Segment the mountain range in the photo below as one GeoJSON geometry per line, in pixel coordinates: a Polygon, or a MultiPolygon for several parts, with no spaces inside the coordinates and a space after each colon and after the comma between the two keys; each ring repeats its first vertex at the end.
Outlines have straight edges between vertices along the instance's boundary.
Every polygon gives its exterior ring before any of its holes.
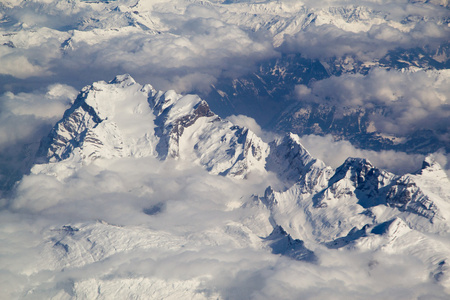
{"type": "Polygon", "coordinates": [[[258,0],[94,0],[5,0],[0,3],[0,277],[1,299],[448,299],[450,294],[450,138],[449,4],[447,0],[362,1],[258,0]]]}
{"type": "MultiPolygon", "coordinates": [[[[149,85],[140,85],[129,75],[121,75],[109,82],[96,82],[82,89],[73,104],[42,141],[30,173],[17,185],[17,193],[28,195],[17,198],[10,206],[15,211],[51,211],[64,204],[66,195],[50,196],[55,203],[46,201],[49,196],[27,199],[39,180],[50,178],[64,189],[93,168],[97,175],[113,170],[115,164],[134,165],[144,163],[139,176],[151,176],[152,172],[145,168],[146,159],[156,160],[168,166],[186,165],[199,166],[213,176],[223,177],[232,185],[251,185],[256,176],[267,178],[275,187],[268,186],[263,193],[242,196],[238,203],[220,202],[222,213],[229,214],[211,230],[208,223],[195,225],[196,230],[188,235],[164,225],[171,216],[170,201],[157,203],[143,209],[140,213],[159,222],[160,230],[153,229],[145,222],[131,225],[112,224],[106,221],[65,222],[58,227],[51,226],[42,232],[43,239],[37,246],[41,256],[29,267],[27,273],[38,274],[49,272],[58,278],[82,270],[95,269],[97,264],[108,264],[122,255],[137,257],[141,251],[177,253],[187,253],[214,246],[233,251],[244,249],[284,257],[302,264],[321,265],[330,252],[344,249],[353,253],[367,253],[372,257],[394,254],[418,260],[429,275],[424,280],[448,290],[450,279],[447,266],[450,254],[447,237],[450,223],[450,185],[446,174],[430,155],[426,158],[421,169],[413,174],[397,175],[377,168],[364,158],[349,158],[336,169],[313,157],[302,145],[298,136],[292,132],[267,143],[247,128],[238,126],[214,114],[206,102],[196,95],[180,95],[173,91],[159,92],[149,85]]],[[[102,289],[97,296],[106,297],[113,291],[125,297],[151,292],[158,297],[207,298],[224,296],[199,289],[206,281],[200,277],[182,280],[176,284],[161,279],[130,273],[127,280],[114,279],[118,270],[112,271],[103,270],[99,279],[88,279],[74,275],[44,282],[37,279],[22,291],[22,297],[31,298],[48,293],[54,297],[91,297],[102,289]]],[[[95,201],[116,192],[116,187],[106,185],[94,196],[80,190],[80,186],[75,186],[75,202],[95,201]]],[[[146,202],[162,195],[139,191],[121,190],[119,203],[140,194],[146,202]]],[[[193,226],[188,218],[176,226],[193,226]]],[[[367,268],[376,268],[377,262],[370,260],[367,268]]],[[[191,207],[195,214],[201,208],[191,207]]],[[[131,173],[124,167],[123,174],[131,173]]]]}

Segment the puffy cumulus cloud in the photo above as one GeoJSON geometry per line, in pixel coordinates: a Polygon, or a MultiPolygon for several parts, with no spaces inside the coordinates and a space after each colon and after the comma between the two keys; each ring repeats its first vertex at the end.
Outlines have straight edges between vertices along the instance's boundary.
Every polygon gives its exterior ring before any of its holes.
{"type": "MultiPolygon", "coordinates": [[[[317,264],[294,261],[271,253],[262,243],[261,236],[243,225],[245,220],[262,225],[258,232],[270,232],[270,223],[253,203],[243,207],[251,194],[261,194],[269,184],[276,184],[275,177],[251,176],[246,182],[212,175],[199,167],[188,165],[179,160],[161,162],[153,158],[105,160],[100,159],[61,181],[50,175],[27,174],[11,193],[1,198],[0,225],[0,289],[6,298],[96,298],[99,290],[109,297],[152,295],[162,298],[248,298],[265,299],[296,298],[309,299],[331,297],[338,299],[391,297],[418,298],[422,296],[447,297],[441,285],[430,282],[428,267],[410,257],[325,249],[312,241],[308,242],[319,258],[317,264]]],[[[1,37],[3,63],[7,54],[25,58],[32,65],[44,70],[49,82],[65,82],[78,87],[96,80],[111,78],[118,73],[131,73],[139,82],[148,82],[161,89],[204,90],[220,76],[235,76],[249,71],[258,60],[276,55],[270,42],[255,40],[251,34],[224,21],[213,7],[166,1],[140,1],[136,9],[148,8],[137,20],[125,1],[84,4],[79,1],[43,1],[31,1],[45,10],[54,6],[54,11],[39,18],[40,10],[18,7],[3,24],[1,37]],[[53,29],[45,31],[41,28],[44,24],[53,29]],[[99,16],[106,11],[108,18],[99,16]]],[[[75,97],[75,91],[67,85],[52,85],[48,89],[24,93],[4,93],[0,98],[0,179],[3,188],[12,186],[11,178],[17,179],[25,173],[38,143],[75,97]]],[[[412,78],[404,85],[403,75],[396,79],[390,72],[375,71],[368,76],[385,89],[378,89],[361,76],[334,78],[308,86],[297,86],[298,96],[312,100],[327,96],[352,105],[406,105],[412,82],[422,80],[423,90],[411,104],[429,111],[444,108],[435,100],[443,95],[434,94],[428,99],[425,90],[428,73],[412,78]],[[370,97],[358,95],[359,84],[369,91],[370,97]],[[336,87],[336,94],[328,94],[318,88],[336,87]],[[391,77],[396,84],[384,81],[385,77],[391,77]]],[[[348,155],[368,157],[375,165],[399,172],[410,171],[415,165],[420,166],[422,157],[391,152],[378,153],[358,150],[346,142],[333,142],[330,137],[305,136],[302,141],[312,154],[333,165],[340,164],[348,155]],[[337,153],[344,153],[340,161],[337,153]]],[[[394,44],[399,32],[380,26],[371,34],[394,44]]],[[[230,120],[265,135],[254,119],[233,115],[230,120]]],[[[34,76],[33,69],[20,74],[10,68],[1,74],[23,78],[34,76]]],[[[430,35],[439,38],[442,29],[429,27],[430,35]]],[[[444,86],[430,79],[428,84],[437,85],[444,96],[448,94],[444,86]]],[[[370,41],[365,37],[360,51],[369,49],[370,41]]],[[[342,41],[336,48],[345,54],[345,45],[342,41]]],[[[20,2],[9,0],[9,7],[20,2]]]]}
{"type": "MultiPolygon", "coordinates": [[[[430,282],[423,281],[429,274],[425,271],[421,262],[409,257],[395,255],[359,253],[355,251],[320,251],[321,264],[319,266],[313,265],[293,263],[289,261],[280,261],[272,268],[261,269],[252,274],[254,285],[258,280],[264,282],[260,289],[256,289],[252,291],[251,299],[324,299],[328,298],[337,299],[372,299],[389,298],[412,299],[428,298],[445,298],[446,291],[430,282]]],[[[230,291],[230,295],[237,295],[237,291],[230,291]]]]}
{"type": "MultiPolygon", "coordinates": [[[[252,18],[249,22],[247,17],[255,6],[250,3],[230,5],[214,2],[193,3],[187,1],[146,3],[126,0],[97,3],[74,1],[24,1],[5,12],[0,43],[16,47],[3,46],[3,52],[8,53],[8,58],[0,53],[0,59],[10,63],[1,64],[0,72],[20,79],[40,75],[53,82],[57,79],[78,88],[93,81],[109,78],[122,73],[131,73],[138,81],[151,83],[159,89],[175,89],[179,91],[204,91],[221,76],[236,77],[250,72],[259,61],[279,55],[273,48],[270,33],[282,36],[284,28],[293,35],[286,38],[285,44],[278,50],[303,54],[316,58],[353,55],[365,60],[371,60],[384,54],[390,49],[440,43],[446,39],[450,29],[439,22],[446,15],[433,5],[401,3],[385,1],[364,1],[362,10],[354,9],[363,20],[361,24],[346,19],[351,14],[353,2],[339,1],[325,2],[329,9],[319,9],[311,2],[305,3],[319,19],[302,31],[302,26],[290,23],[291,17],[305,12],[303,6],[293,5],[292,12],[289,5],[281,6],[287,13],[276,20],[271,19],[277,9],[271,1],[257,4],[265,9],[256,9],[263,21],[252,18]],[[372,25],[365,14],[367,10],[374,11],[377,21],[372,25]],[[419,19],[402,25],[403,18],[414,16],[419,19]],[[330,16],[340,6],[345,12],[330,16]],[[22,68],[13,68],[13,61],[22,64],[22,68]],[[357,30],[363,22],[363,30],[357,30]],[[247,20],[242,25],[240,19],[247,20]]],[[[15,83],[17,90],[28,83],[24,81],[15,83]]]]}
{"type": "MultiPolygon", "coordinates": [[[[366,158],[377,167],[380,168],[385,169],[396,174],[401,174],[415,172],[421,168],[424,157],[423,155],[413,154],[408,154],[391,150],[387,151],[376,151],[359,149],[353,146],[350,142],[342,140],[340,141],[335,141],[331,135],[322,136],[312,135],[306,135],[301,137],[301,142],[313,156],[322,160],[329,165],[335,168],[339,166],[349,157],[357,157],[366,158]]],[[[436,153],[435,156],[441,165],[450,169],[447,165],[447,159],[443,153],[436,153]]]]}
{"type": "Polygon", "coordinates": [[[310,87],[309,89],[306,85],[300,84],[295,86],[295,90],[294,92],[297,97],[302,98],[310,95],[312,91],[310,87]]]}
{"type": "MultiPolygon", "coordinates": [[[[89,19],[95,13],[95,9],[79,0],[75,1],[59,0],[34,0],[30,1],[18,0],[1,1],[6,6],[4,17],[4,28],[12,27],[12,29],[18,29],[17,27],[24,29],[51,28],[57,30],[68,30],[76,28],[85,18],[89,19]]],[[[97,6],[102,7],[100,0],[97,6]]]]}
{"type": "Polygon", "coordinates": [[[46,73],[44,69],[38,66],[31,64],[27,58],[23,56],[21,56],[10,54],[0,53],[1,59],[5,61],[0,65],[0,74],[9,75],[19,78],[25,78],[33,76],[41,75],[46,73]]]}
{"type": "Polygon", "coordinates": [[[436,131],[443,141],[448,141],[448,130],[450,126],[450,74],[449,70],[435,71],[402,71],[378,69],[373,69],[365,76],[359,74],[343,75],[338,77],[334,76],[314,83],[309,88],[301,85],[296,87],[296,94],[301,101],[310,101],[318,103],[330,103],[337,106],[341,113],[345,113],[346,107],[357,107],[380,110],[383,112],[372,114],[371,119],[376,131],[389,134],[404,135],[419,130],[428,129],[436,131]]]}
{"type": "Polygon", "coordinates": [[[173,214],[173,221],[168,220],[157,226],[168,226],[174,222],[193,220],[199,220],[199,224],[218,221],[222,214],[221,210],[226,211],[228,206],[240,201],[240,197],[257,193],[265,188],[274,177],[250,176],[249,180],[244,182],[223,177],[211,175],[201,168],[186,164],[181,161],[168,161],[162,162],[155,158],[150,157],[139,159],[130,158],[118,159],[109,161],[100,159],[93,164],[85,167],[67,179],[61,181],[50,175],[36,174],[25,176],[17,188],[15,198],[11,206],[15,211],[37,213],[62,222],[69,219],[84,221],[101,219],[114,224],[135,225],[148,219],[147,213],[151,212],[153,207],[156,213],[160,210],[170,210],[173,214]],[[208,214],[202,214],[203,209],[207,210],[212,208],[217,209],[217,216],[212,211],[208,214]],[[100,208],[109,206],[106,211],[100,208]],[[78,206],[84,207],[81,209],[74,209],[78,206]],[[123,205],[124,198],[128,204],[123,205]]]}
{"type": "Polygon", "coordinates": [[[55,120],[55,118],[59,118],[67,107],[71,104],[77,95],[77,91],[73,88],[69,86],[61,84],[54,84],[47,87],[47,90],[45,94],[41,93],[20,93],[16,94],[9,92],[5,93],[2,97],[1,100],[3,111],[7,111],[17,116],[33,116],[37,118],[55,120]]]}
{"type": "Polygon", "coordinates": [[[62,115],[75,98],[77,92],[71,87],[66,85],[56,84],[48,86],[46,90],[39,90],[32,93],[20,93],[16,94],[8,92],[0,96],[0,186],[0,190],[9,188],[21,175],[29,165],[42,137],[46,135],[54,124],[62,115]]]}
{"type": "Polygon", "coordinates": [[[258,124],[253,118],[243,115],[232,115],[226,118],[226,119],[233,123],[234,124],[244,127],[246,127],[253,131],[256,135],[261,136],[262,132],[261,128],[258,124]]]}
{"type": "Polygon", "coordinates": [[[443,167],[445,172],[446,172],[448,177],[450,178],[450,154],[445,152],[441,150],[435,153],[433,153],[433,158],[443,167]]]}
{"type": "MultiPolygon", "coordinates": [[[[0,122],[2,129],[0,137],[0,150],[12,144],[22,141],[28,136],[32,136],[35,129],[41,127],[39,123],[45,124],[45,126],[52,125],[61,117],[63,113],[73,101],[77,94],[76,90],[69,86],[60,84],[54,84],[47,87],[47,91],[36,91],[33,93],[21,93],[15,94],[11,92],[7,92],[0,96],[0,122]]],[[[40,137],[35,137],[38,141],[40,137]]]]}
{"type": "MultiPolygon", "coordinates": [[[[49,78],[54,74],[50,70],[52,66],[51,62],[56,59],[61,58],[60,45],[68,35],[59,31],[47,28],[42,28],[24,29],[17,32],[12,32],[4,30],[0,27],[0,62],[0,75],[5,75],[19,79],[28,79],[32,81],[38,78],[49,78]]],[[[0,84],[0,92],[6,87],[0,84]]],[[[54,83],[58,81],[54,79],[48,82],[54,83]]],[[[22,80],[19,84],[23,84],[26,80],[22,80]]]]}
{"type": "MultiPolygon", "coordinates": [[[[149,282],[141,282],[140,287],[152,288],[151,280],[155,279],[161,283],[176,281],[195,281],[184,288],[189,292],[202,295],[197,285],[226,272],[229,279],[240,268],[252,268],[262,256],[273,261],[270,252],[253,249],[251,237],[235,223],[241,218],[242,212],[236,209],[252,194],[264,189],[268,182],[260,177],[244,182],[210,174],[198,167],[185,165],[179,161],[162,162],[154,158],[99,161],[84,167],[71,177],[62,182],[52,176],[42,175],[26,175],[17,189],[9,211],[1,211],[0,237],[7,239],[12,243],[9,247],[0,247],[1,254],[9,257],[8,262],[2,259],[1,268],[9,279],[0,281],[0,285],[6,294],[15,295],[25,293],[31,288],[30,281],[37,285],[36,293],[45,298],[55,292],[69,280],[87,289],[98,288],[95,282],[90,284],[89,280],[112,276],[107,282],[117,281],[118,286],[126,277],[133,282],[148,278],[149,282]],[[57,249],[53,245],[61,226],[69,223],[79,228],[85,224],[93,224],[108,236],[117,228],[117,243],[107,238],[104,242],[96,241],[98,247],[105,247],[105,259],[92,263],[83,249],[75,265],[70,265],[64,257],[57,258],[57,249]],[[18,252],[10,252],[28,240],[18,252]],[[24,257],[40,257],[32,262],[24,257]],[[97,227],[95,221],[100,219],[109,223],[98,223],[97,227]],[[120,247],[119,251],[110,252],[111,248],[120,247]],[[66,271],[61,273],[61,267],[66,265],[66,271]],[[28,231],[28,226],[33,226],[33,231],[28,231]],[[56,281],[50,278],[57,274],[56,281]]],[[[115,289],[104,284],[106,294],[115,289]]],[[[74,291],[80,295],[83,291],[74,286],[74,291]]],[[[208,288],[209,292],[214,292],[211,285],[202,289],[208,288]]],[[[72,250],[77,245],[70,244],[68,249],[72,250]]],[[[163,286],[170,293],[170,286],[163,286]]],[[[181,298],[193,298],[184,294],[181,298]]],[[[89,235],[83,238],[95,239],[89,235]]]]}
{"type": "Polygon", "coordinates": [[[171,86],[175,87],[180,91],[195,91],[201,94],[206,94],[211,90],[211,85],[217,81],[216,77],[210,74],[199,72],[195,72],[193,73],[187,74],[183,76],[174,75],[169,82],[159,80],[155,80],[156,83],[160,82],[164,82],[164,86],[171,86]]]}

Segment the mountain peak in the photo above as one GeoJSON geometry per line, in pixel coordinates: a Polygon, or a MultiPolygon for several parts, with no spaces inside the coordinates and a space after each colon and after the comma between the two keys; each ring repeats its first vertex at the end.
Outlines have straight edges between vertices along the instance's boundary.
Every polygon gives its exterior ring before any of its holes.
{"type": "Polygon", "coordinates": [[[136,84],[136,82],[133,77],[129,74],[121,74],[123,75],[118,75],[111,81],[109,82],[112,84],[121,84],[121,86],[126,86],[136,84]]]}
{"type": "Polygon", "coordinates": [[[343,165],[343,166],[350,167],[354,167],[361,168],[363,167],[372,168],[374,167],[370,161],[364,158],[348,157],[345,161],[343,165]]]}
{"type": "Polygon", "coordinates": [[[292,133],[288,133],[281,138],[276,140],[270,144],[271,151],[267,161],[267,169],[276,173],[281,178],[288,181],[295,182],[299,181],[308,173],[314,169],[321,170],[326,168],[326,165],[321,161],[312,156],[301,143],[299,136],[292,133]]]}
{"type": "Polygon", "coordinates": [[[286,256],[291,258],[297,260],[305,261],[313,263],[317,262],[318,259],[314,252],[306,248],[303,241],[298,239],[293,239],[282,227],[278,225],[273,230],[271,234],[267,237],[265,239],[266,242],[271,249],[273,254],[278,254],[286,256]]]}
{"type": "Polygon", "coordinates": [[[36,163],[52,163],[48,165],[36,165],[31,172],[41,172],[54,174],[59,173],[58,177],[64,177],[72,173],[64,171],[60,172],[51,169],[56,167],[51,164],[64,161],[68,169],[74,169],[76,165],[86,164],[98,158],[126,157],[131,156],[139,157],[153,155],[153,149],[151,145],[155,144],[153,124],[153,115],[148,105],[148,98],[156,93],[151,86],[142,86],[136,83],[130,75],[120,75],[110,82],[100,81],[83,88],[72,106],[65,112],[63,117],[54,127],[48,136],[42,140],[37,157],[36,163]]]}
{"type": "Polygon", "coordinates": [[[379,169],[375,167],[367,160],[363,158],[358,158],[348,157],[342,165],[337,168],[335,173],[329,182],[335,183],[345,178],[349,179],[356,187],[360,186],[368,180],[374,181],[374,185],[378,181],[378,177],[386,172],[379,169]]]}
{"type": "MultiPolygon", "coordinates": [[[[139,85],[129,74],[116,76],[111,82],[99,81],[83,88],[75,102],[65,113],[63,117],[55,126],[49,135],[42,141],[37,162],[43,164],[34,166],[32,172],[57,174],[59,168],[51,164],[63,161],[64,169],[76,169],[75,165],[87,164],[99,158],[132,157],[154,156],[163,160],[168,158],[192,160],[214,174],[245,178],[249,172],[256,169],[265,173],[265,164],[269,149],[268,145],[247,128],[237,126],[221,119],[211,111],[208,104],[197,95],[181,95],[172,90],[156,92],[150,85],[139,85]]],[[[60,178],[72,174],[64,171],[60,178]]]]}
{"type": "Polygon", "coordinates": [[[432,166],[437,163],[434,159],[432,155],[427,155],[429,156],[426,156],[424,160],[422,165],[422,169],[424,169],[432,166]]]}
{"type": "Polygon", "coordinates": [[[424,175],[432,173],[436,174],[439,173],[445,173],[442,168],[440,164],[435,159],[434,155],[430,154],[425,157],[420,170],[415,173],[417,174],[424,175]]]}
{"type": "Polygon", "coordinates": [[[385,235],[389,237],[397,237],[400,235],[405,233],[411,231],[411,229],[401,218],[397,217],[396,217],[391,220],[378,224],[372,228],[371,233],[379,235],[385,235]]]}

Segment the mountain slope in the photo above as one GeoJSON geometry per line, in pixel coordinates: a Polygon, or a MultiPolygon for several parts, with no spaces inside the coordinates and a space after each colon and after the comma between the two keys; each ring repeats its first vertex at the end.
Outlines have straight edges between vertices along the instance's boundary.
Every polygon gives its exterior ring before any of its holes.
{"type": "MultiPolygon", "coordinates": [[[[173,91],[157,92],[149,85],[142,86],[138,84],[128,75],[122,75],[109,82],[98,82],[84,88],[71,108],[66,111],[62,120],[57,123],[50,134],[41,143],[37,160],[39,164],[34,167],[32,173],[55,173],[51,169],[62,167],[69,170],[91,162],[98,158],[131,157],[158,157],[163,160],[169,158],[176,159],[181,158],[199,163],[213,173],[240,177],[244,177],[253,170],[263,171],[268,147],[262,140],[249,130],[232,124],[221,119],[210,111],[208,104],[195,95],[180,96],[173,91]]],[[[70,172],[61,176],[69,176],[70,172]]]]}

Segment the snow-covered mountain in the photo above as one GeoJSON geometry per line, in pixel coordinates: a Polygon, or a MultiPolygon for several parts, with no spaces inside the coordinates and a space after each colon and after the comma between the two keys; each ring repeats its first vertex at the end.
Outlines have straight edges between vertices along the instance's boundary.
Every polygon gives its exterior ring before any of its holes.
{"type": "MultiPolygon", "coordinates": [[[[157,92],[149,85],[139,85],[128,75],[122,75],[109,82],[98,82],[84,88],[71,108],[65,112],[63,119],[57,123],[50,134],[41,143],[37,161],[49,163],[35,166],[32,171],[48,173],[49,169],[65,167],[69,170],[73,170],[98,158],[108,159],[118,157],[146,157],[151,156],[163,159],[183,159],[195,161],[214,174],[228,174],[232,176],[245,177],[249,171],[263,171],[269,147],[258,137],[248,129],[239,127],[221,119],[210,110],[207,103],[195,95],[180,96],[173,91],[157,92]]],[[[64,177],[70,174],[60,175],[64,177]]]]}
{"type": "MultiPolygon", "coordinates": [[[[424,224],[415,220],[407,223],[418,228],[447,230],[449,194],[448,178],[437,162],[430,157],[425,158],[422,169],[416,173],[399,176],[377,168],[365,159],[350,158],[335,170],[310,155],[302,145],[298,136],[290,133],[267,144],[247,128],[238,126],[220,118],[211,111],[207,103],[196,95],[180,95],[173,91],[158,92],[149,85],[140,85],[129,75],[121,75],[109,82],[97,82],[83,88],[72,107],[65,112],[63,117],[41,143],[32,173],[53,175],[62,180],[78,169],[99,159],[154,157],[163,160],[181,160],[200,165],[212,174],[244,178],[250,173],[273,172],[288,187],[287,191],[276,193],[269,187],[261,201],[271,208],[294,198],[295,206],[304,200],[311,209],[321,208],[336,213],[341,206],[346,215],[356,215],[351,207],[358,207],[362,219],[370,219],[374,222],[380,222],[373,211],[386,216],[385,209],[409,216],[420,216],[424,224]],[[343,201],[350,204],[342,206],[343,201]],[[380,213],[379,207],[385,208],[380,213]]],[[[327,231],[326,238],[334,236],[327,231]]],[[[326,224],[335,222],[321,221],[326,224]]]]}
{"type": "Polygon", "coordinates": [[[69,221],[63,219],[44,228],[32,249],[41,256],[20,274],[40,274],[47,272],[56,278],[45,283],[38,277],[18,287],[21,297],[28,298],[50,295],[57,298],[124,297],[151,295],[161,298],[226,298],[227,292],[215,286],[214,280],[222,270],[228,270],[231,262],[222,261],[222,251],[240,252],[255,257],[250,264],[266,261],[265,265],[275,258],[291,260],[315,270],[330,264],[325,257],[339,251],[368,256],[370,270],[379,268],[376,261],[397,255],[416,260],[420,264],[421,282],[436,284],[447,293],[450,289],[447,262],[450,258],[448,234],[450,229],[450,183],[444,171],[430,156],[425,159],[422,169],[416,173],[399,176],[377,168],[365,159],[349,158],[335,170],[313,156],[301,145],[298,135],[290,133],[267,144],[248,129],[223,120],[211,111],[207,103],[196,95],[180,95],[172,91],[158,92],[149,85],[141,85],[128,75],[122,75],[109,82],[97,82],[82,89],[76,100],[40,145],[35,165],[18,185],[11,209],[17,213],[38,211],[45,214],[67,214],[78,201],[88,208],[81,209],[89,215],[99,213],[89,211],[94,207],[107,207],[109,202],[127,215],[127,201],[148,203],[135,215],[133,224],[117,224],[102,220],[69,221]],[[164,200],[174,183],[155,194],[157,187],[152,181],[161,182],[164,166],[175,169],[169,174],[182,180],[187,166],[199,166],[222,183],[201,184],[196,178],[190,183],[196,192],[180,201],[164,200]],[[165,277],[164,268],[185,268],[185,256],[194,251],[205,251],[206,260],[218,260],[206,274],[201,268],[182,278],[165,277]],[[258,177],[267,178],[256,186],[272,182],[276,188],[268,186],[264,193],[250,195],[248,190],[258,177]],[[122,270],[121,259],[137,260],[145,269],[122,270]],[[51,182],[50,188],[67,192],[42,197],[38,191],[51,182]],[[81,190],[84,180],[92,180],[100,185],[89,190],[81,190]],[[91,269],[95,272],[91,277],[77,276],[76,271],[91,269]],[[157,266],[167,260],[175,260],[181,266],[157,266]],[[104,263],[109,269],[97,268],[104,263]],[[123,271],[130,279],[123,280],[123,271]],[[208,214],[215,215],[215,219],[209,219],[208,214]]]}

